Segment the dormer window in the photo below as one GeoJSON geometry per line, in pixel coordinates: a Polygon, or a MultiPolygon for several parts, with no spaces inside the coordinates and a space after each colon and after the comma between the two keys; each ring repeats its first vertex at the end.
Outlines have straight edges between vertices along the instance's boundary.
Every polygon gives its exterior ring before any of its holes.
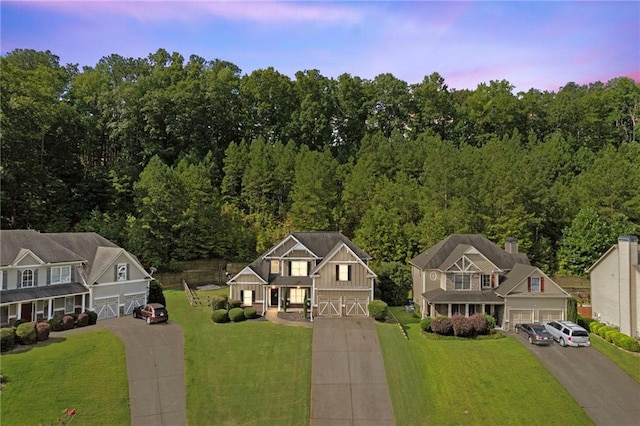
{"type": "Polygon", "coordinates": [[[280,261],[276,259],[270,261],[270,268],[271,274],[280,274],[280,261]]]}
{"type": "Polygon", "coordinates": [[[117,267],[117,275],[116,277],[117,281],[124,281],[128,279],[128,265],[126,264],[118,264],[117,267]]]}
{"type": "Polygon", "coordinates": [[[33,287],[34,285],[34,274],[33,270],[29,269],[28,269],[21,271],[21,287],[33,287]]]}
{"type": "Polygon", "coordinates": [[[59,267],[51,267],[51,275],[50,282],[51,284],[66,283],[71,283],[71,266],[63,266],[59,267]]]}

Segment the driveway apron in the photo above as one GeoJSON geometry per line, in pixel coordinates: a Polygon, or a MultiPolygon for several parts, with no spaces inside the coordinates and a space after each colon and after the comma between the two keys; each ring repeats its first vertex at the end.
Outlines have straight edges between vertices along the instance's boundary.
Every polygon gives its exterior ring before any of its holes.
{"type": "Polygon", "coordinates": [[[381,352],[374,322],[371,318],[321,318],[314,319],[313,330],[311,386],[311,426],[329,425],[334,426],[349,425],[353,426],[368,425],[396,425],[381,352]]]}
{"type": "Polygon", "coordinates": [[[173,323],[165,323],[148,325],[143,320],[126,317],[98,322],[103,326],[109,329],[121,338],[125,346],[129,387],[131,426],[148,425],[181,426],[187,424],[186,415],[186,399],[184,349],[184,339],[181,327],[173,323]]]}

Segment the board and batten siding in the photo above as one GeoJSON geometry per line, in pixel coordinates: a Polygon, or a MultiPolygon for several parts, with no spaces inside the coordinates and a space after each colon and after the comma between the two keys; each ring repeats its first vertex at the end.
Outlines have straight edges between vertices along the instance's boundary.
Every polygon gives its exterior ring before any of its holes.
{"type": "Polygon", "coordinates": [[[366,267],[355,258],[346,248],[342,248],[338,253],[319,270],[319,276],[315,281],[315,287],[318,289],[351,289],[356,288],[371,289],[372,283],[372,278],[368,276],[369,273],[366,267]],[[338,281],[336,265],[350,265],[351,269],[351,281],[338,281]]]}
{"type": "Polygon", "coordinates": [[[315,299],[317,304],[318,297],[325,298],[329,298],[336,299],[342,297],[344,302],[344,297],[355,298],[371,298],[371,292],[368,290],[354,290],[350,291],[332,290],[328,290],[316,289],[315,294],[315,299]]]}
{"type": "Polygon", "coordinates": [[[241,283],[237,283],[232,285],[231,292],[231,299],[236,299],[242,301],[241,295],[241,291],[254,291],[254,302],[263,302],[263,285],[260,283],[251,283],[243,282],[241,283]]]}

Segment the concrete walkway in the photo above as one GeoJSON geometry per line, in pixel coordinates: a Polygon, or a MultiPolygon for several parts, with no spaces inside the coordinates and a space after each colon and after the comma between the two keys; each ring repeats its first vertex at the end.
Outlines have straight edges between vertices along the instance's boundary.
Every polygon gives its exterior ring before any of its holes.
{"type": "Polygon", "coordinates": [[[307,328],[312,328],[314,324],[310,322],[294,321],[290,321],[279,317],[278,314],[277,309],[273,308],[266,311],[264,317],[269,321],[277,324],[293,326],[307,328]]]}
{"type": "Polygon", "coordinates": [[[311,390],[311,426],[329,425],[334,426],[379,426],[396,425],[387,382],[382,355],[373,319],[369,318],[321,318],[314,319],[313,328],[311,390]]]}

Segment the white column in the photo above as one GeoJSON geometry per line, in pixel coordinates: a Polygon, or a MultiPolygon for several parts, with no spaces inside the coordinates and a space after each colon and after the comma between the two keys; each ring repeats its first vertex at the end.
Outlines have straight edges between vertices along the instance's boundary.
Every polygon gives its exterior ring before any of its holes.
{"type": "Polygon", "coordinates": [[[48,320],[53,318],[53,298],[49,298],[51,299],[48,299],[48,314],[47,318],[48,320]]]}
{"type": "Polygon", "coordinates": [[[469,303],[465,304],[465,317],[468,317],[469,315],[469,304],[467,304],[469,303]]]}
{"type": "Polygon", "coordinates": [[[452,315],[452,309],[451,304],[448,304],[448,317],[451,317],[452,315]]]}

